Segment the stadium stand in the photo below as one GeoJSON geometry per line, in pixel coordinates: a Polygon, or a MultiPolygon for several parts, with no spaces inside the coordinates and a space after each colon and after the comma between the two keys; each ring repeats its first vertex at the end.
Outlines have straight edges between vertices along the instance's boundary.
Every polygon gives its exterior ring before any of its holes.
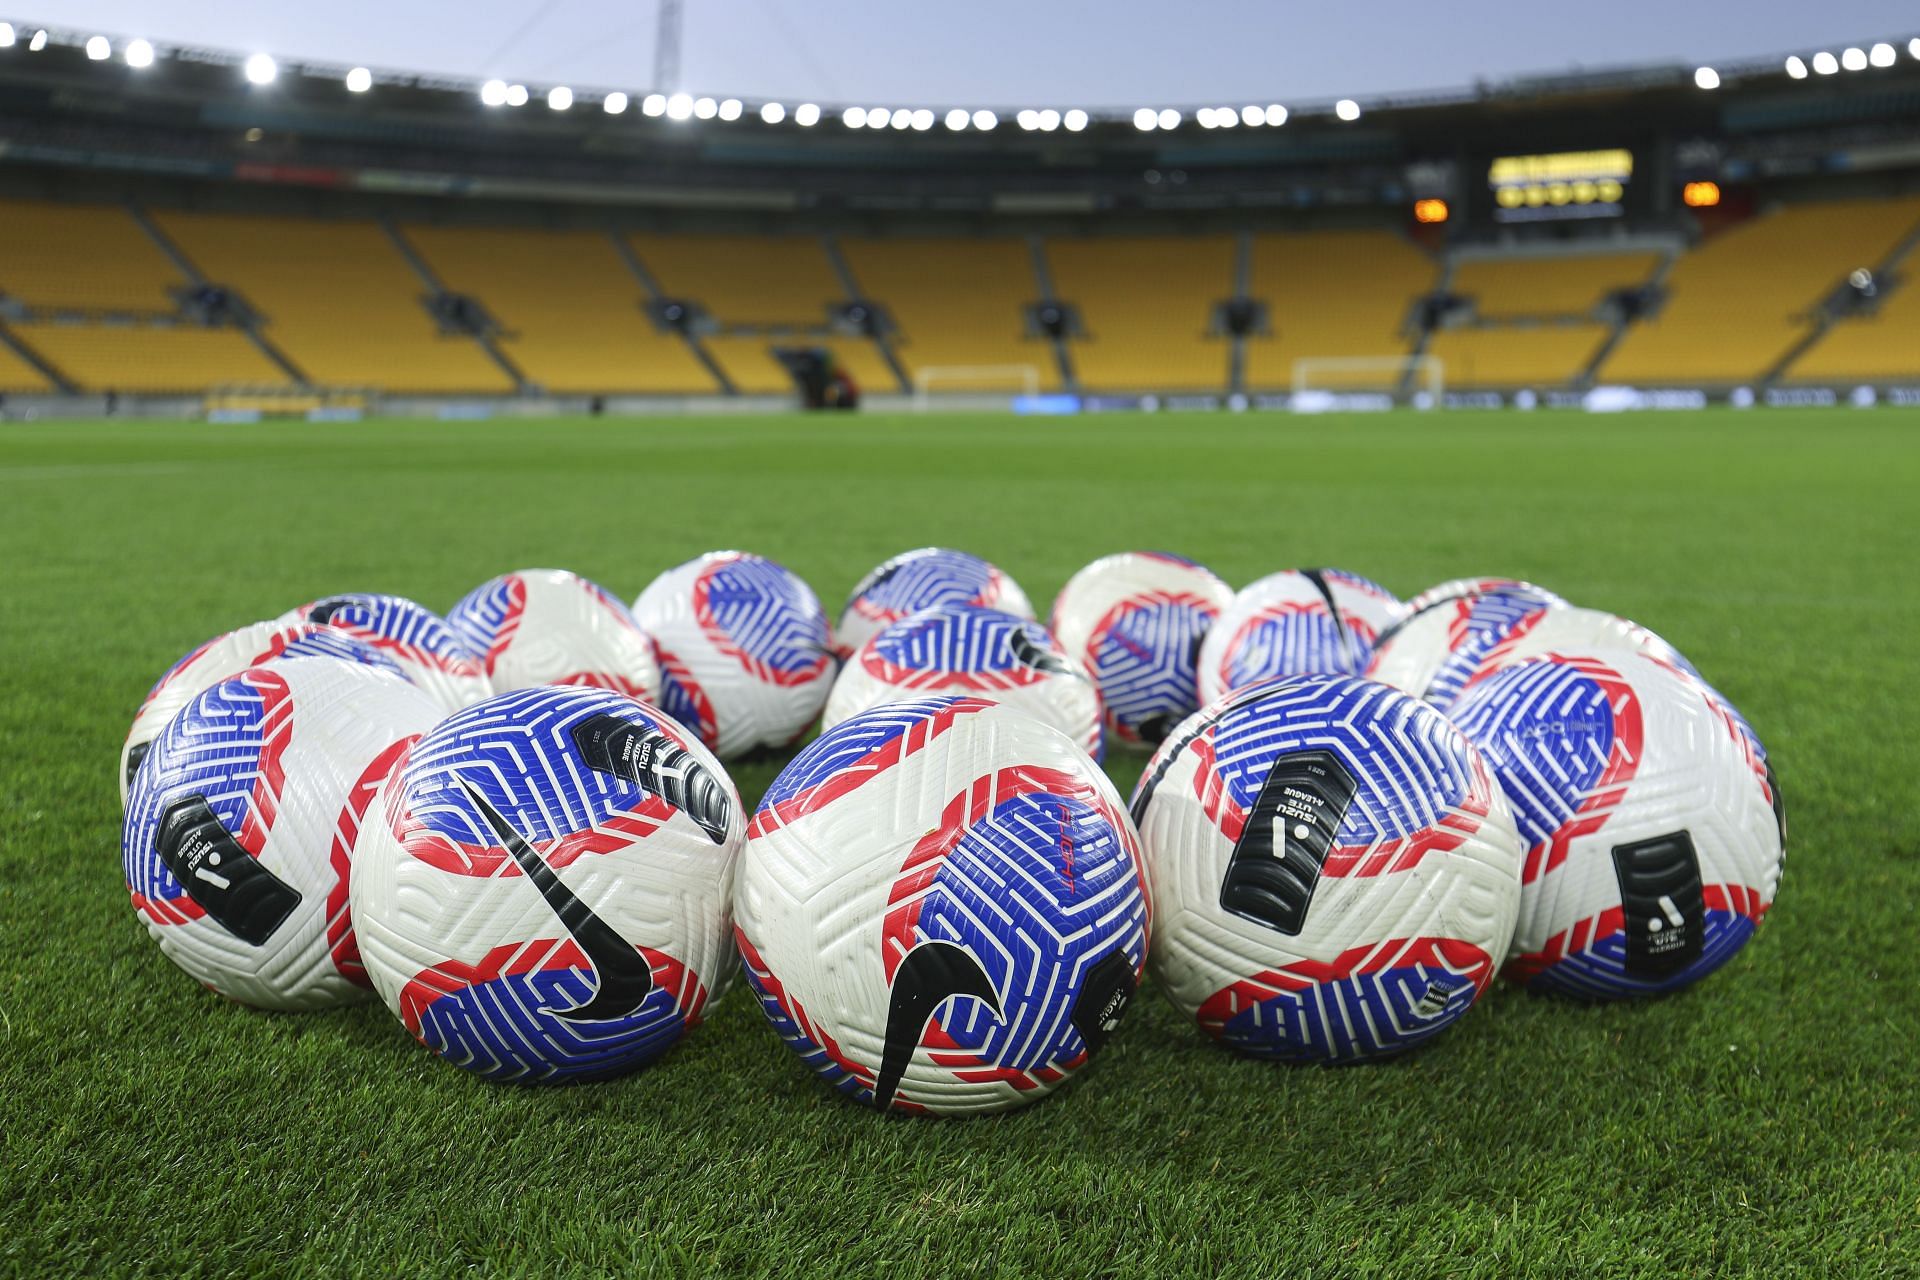
{"type": "Polygon", "coordinates": [[[259,352],[243,332],[233,329],[206,329],[187,327],[46,324],[22,327],[21,332],[47,361],[84,388],[99,391],[197,396],[208,388],[232,383],[285,384],[285,375],[259,352]]]}
{"type": "Polygon", "coordinates": [[[479,298],[505,330],[500,346],[532,382],[551,391],[579,393],[614,392],[697,393],[715,390],[713,378],[678,335],[658,329],[645,313],[646,290],[630,273],[608,235],[589,231],[511,230],[409,226],[405,235],[449,289],[479,298]]]}
{"type": "Polygon", "coordinates": [[[1876,271],[1887,294],[1873,313],[1838,320],[1805,355],[1786,370],[1787,378],[1797,381],[1863,382],[1878,379],[1910,379],[1920,361],[1920,245],[1920,225],[1916,226],[1909,238],[1904,256],[1888,264],[1889,269],[1876,271]]]}
{"type": "MultiPolygon", "coordinates": [[[[885,304],[899,329],[898,354],[912,376],[927,368],[1008,368],[1032,366],[1044,391],[1059,388],[1058,368],[1047,340],[1025,335],[1022,307],[1039,299],[1027,242],[1000,236],[981,239],[938,238],[844,240],[841,248],[864,292],[885,304]]],[[[999,381],[981,385],[1008,387],[1018,384],[1002,375],[999,381]]]]}
{"type": "Polygon", "coordinates": [[[1611,330],[1603,324],[1587,323],[1530,327],[1467,328],[1437,331],[1429,340],[1425,352],[1443,361],[1446,384],[1450,389],[1474,389],[1528,387],[1540,388],[1565,386],[1575,380],[1597,354],[1611,330]]]}
{"type": "Polygon", "coordinates": [[[1741,382],[1761,377],[1810,332],[1813,310],[1853,269],[1879,263],[1920,218],[1920,199],[1860,199],[1784,206],[1718,234],[1679,259],[1666,282],[1670,297],[1659,314],[1630,328],[1599,374],[1603,380],[1633,384],[1741,382]]]}
{"type": "Polygon", "coordinates": [[[50,385],[39,372],[4,344],[0,344],[0,394],[23,392],[43,392],[50,389],[50,385]]]}
{"type": "Polygon", "coordinates": [[[515,385],[467,335],[442,335],[420,302],[425,287],[376,222],[174,212],[154,218],[210,278],[235,288],[266,320],[266,332],[315,382],[393,392],[511,392],[515,385]]]}
{"type": "Polygon", "coordinates": [[[1078,380],[1085,388],[1107,390],[1219,391],[1226,383],[1230,344],[1223,338],[1207,336],[1212,306],[1233,294],[1233,238],[1219,235],[1198,237],[1051,238],[1045,249],[1057,299],[1076,305],[1085,333],[1070,346],[1078,380]]]}
{"type": "MultiPolygon", "coordinates": [[[[1401,236],[1381,229],[1256,235],[1253,239],[1250,295],[1267,301],[1271,335],[1248,338],[1246,380],[1252,389],[1285,390],[1291,383],[1294,360],[1302,358],[1395,355],[1409,350],[1402,328],[1411,301],[1434,287],[1437,267],[1428,255],[1401,236]]],[[[1379,374],[1380,384],[1393,382],[1394,374],[1379,374]]]]}
{"type": "Polygon", "coordinates": [[[1488,317],[1589,314],[1609,290],[1644,283],[1658,264],[1660,255],[1650,252],[1631,252],[1619,254],[1469,258],[1455,263],[1448,286],[1450,292],[1475,299],[1479,316],[1488,317]]]}
{"type": "Polygon", "coordinates": [[[668,297],[698,302],[722,331],[701,340],[737,390],[750,394],[787,393],[793,388],[788,374],[772,352],[777,345],[825,346],[862,387],[894,390],[894,378],[870,340],[828,337],[825,331],[830,305],[851,300],[820,238],[803,236],[679,235],[636,233],[628,238],[637,255],[668,297]]]}

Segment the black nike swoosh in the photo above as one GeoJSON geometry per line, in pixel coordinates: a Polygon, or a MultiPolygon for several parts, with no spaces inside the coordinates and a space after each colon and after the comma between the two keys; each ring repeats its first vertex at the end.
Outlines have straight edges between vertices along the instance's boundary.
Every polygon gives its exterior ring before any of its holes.
{"type": "Polygon", "coordinates": [[[1350,661],[1357,665],[1359,640],[1351,634],[1340,608],[1331,589],[1324,576],[1325,570],[1318,568],[1300,570],[1315,588],[1323,600],[1335,626],[1340,645],[1350,661]]]}
{"type": "Polygon", "coordinates": [[[1009,649],[1017,662],[1032,669],[1057,674],[1074,674],[1065,657],[1055,653],[1034,641],[1025,631],[1024,626],[1015,626],[1007,632],[1009,649]]]}
{"type": "Polygon", "coordinates": [[[463,781],[462,787],[525,875],[541,894],[590,963],[599,983],[596,991],[584,1004],[565,1010],[552,1010],[557,1016],[570,1020],[605,1021],[632,1015],[654,988],[651,969],[645,957],[573,893],[532,846],[485,798],[463,781]]]}
{"type": "Polygon", "coordinates": [[[902,959],[894,974],[882,1060],[873,1091],[874,1106],[882,1110],[888,1109],[930,1019],[946,1001],[957,996],[973,996],[987,1003],[998,1016],[1002,1011],[999,995],[977,958],[957,944],[931,940],[915,947],[902,959]]]}
{"type": "Polygon", "coordinates": [[[330,622],[334,614],[352,604],[350,600],[336,598],[318,602],[311,606],[307,615],[307,621],[316,624],[326,624],[330,622]]]}

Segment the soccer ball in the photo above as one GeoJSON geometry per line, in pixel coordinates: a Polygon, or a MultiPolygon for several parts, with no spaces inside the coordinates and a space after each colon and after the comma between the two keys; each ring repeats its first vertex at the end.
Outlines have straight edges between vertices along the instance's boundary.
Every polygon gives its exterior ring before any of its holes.
{"type": "Polygon", "coordinates": [[[1567,603],[1553,593],[1519,582],[1441,595],[1437,589],[1422,594],[1429,601],[1383,633],[1364,672],[1367,676],[1444,707],[1454,699],[1481,659],[1516,633],[1537,625],[1549,611],[1568,609],[1567,603]]]}
{"type": "Polygon", "coordinates": [[[264,1009],[299,1010],[335,1005],[363,997],[366,985],[349,912],[348,863],[356,832],[385,773],[411,742],[440,718],[439,708],[423,693],[392,673],[330,658],[304,656],[250,668],[214,683],[184,706],[158,735],[133,782],[123,829],[123,863],[132,905],[164,953],[186,972],[225,997],[264,1009]]]}
{"type": "Polygon", "coordinates": [[[969,694],[987,698],[1032,716],[1069,735],[1096,761],[1103,755],[1101,700],[1087,673],[1040,624],[995,610],[965,606],[945,606],[919,612],[875,635],[844,666],[834,684],[822,722],[826,729],[883,703],[910,700],[932,694],[969,694]]]}
{"type": "Polygon", "coordinates": [[[844,608],[835,629],[842,656],[853,652],[884,628],[920,610],[942,605],[971,605],[996,609],[1030,619],[1037,615],[1019,585],[991,563],[967,553],[944,548],[928,547],[901,553],[875,568],[858,583],[844,608]]]}
{"type": "Polygon", "coordinates": [[[611,1077],[635,1069],[665,1052],[698,1022],[710,992],[732,960],[727,911],[744,831],[743,809],[726,771],[698,741],[660,711],[611,691],[550,686],[501,694],[445,720],[413,746],[391,774],[353,852],[352,898],[365,964],[381,997],[413,1035],[447,1061],[492,1080],[557,1082],[611,1077]]]}
{"type": "Polygon", "coordinates": [[[448,613],[447,622],[472,650],[482,655],[486,674],[496,692],[553,684],[590,686],[614,690],[647,702],[660,699],[660,675],[652,641],[640,628],[626,605],[595,583],[567,571],[534,568],[494,578],[467,595],[448,613]]]}
{"type": "Polygon", "coordinates": [[[771,559],[736,551],[711,552],[659,575],[640,595],[633,609],[639,624],[654,638],[662,675],[661,709],[693,731],[723,759],[733,759],[760,748],[782,748],[805,736],[825,704],[836,669],[831,633],[818,598],[799,577],[771,559]]]}
{"type": "Polygon", "coordinates": [[[1534,989],[1596,1000],[1660,993],[1689,984],[1724,964],[1749,938],[1774,899],[1783,860],[1784,820],[1777,783],[1749,728],[1697,680],[1654,657],[1628,649],[1594,649],[1507,665],[1476,685],[1451,710],[1456,723],[1478,745],[1511,801],[1527,849],[1518,925],[1506,974],[1534,989]]]}
{"type": "Polygon", "coordinates": [[[308,623],[259,622],[208,640],[180,659],[149,690],[133,721],[120,755],[119,788],[124,811],[135,773],[153,741],[176,713],[205,689],[248,668],[294,657],[327,657],[376,667],[396,675],[404,675],[395,663],[366,644],[334,628],[308,623]]]}
{"type": "Polygon", "coordinates": [[[1157,987],[1214,1039],[1248,1054],[1294,1062],[1341,1062],[1391,1055],[1427,1041],[1461,1017],[1491,981],[1516,925],[1523,847],[1498,786],[1473,746],[1436,709],[1382,685],[1347,676],[1317,675],[1264,682],[1210,705],[1179,726],[1153,758],[1133,797],[1156,909],[1150,969],[1157,987]]]}
{"type": "Polygon", "coordinates": [[[1198,660],[1198,687],[1201,703],[1213,702],[1226,692],[1272,677],[1309,674],[1358,674],[1367,667],[1375,638],[1401,616],[1405,607],[1382,586],[1339,569],[1286,570],[1260,579],[1239,591],[1205,636],[1198,660]]]}
{"type": "Polygon", "coordinates": [[[405,675],[450,713],[491,695],[482,659],[442,618],[415,602],[399,596],[361,593],[333,596],[303,605],[279,618],[281,623],[307,622],[335,627],[373,646],[397,664],[405,675]]]}
{"type": "Polygon", "coordinates": [[[808,746],[776,779],[752,821],[735,901],[736,935],[749,983],[781,1038],[836,1090],[879,1109],[950,1114],[997,1111],[1034,1101],[1081,1068],[1115,1030],[1132,997],[1146,951],[1149,911],[1134,829],[1110,783],[1071,739],[1038,721],[985,699],[940,697],[885,705],[841,723],[808,746]]]}
{"type": "Polygon", "coordinates": [[[1070,579],[1053,604],[1050,626],[1069,655],[1087,668],[1102,698],[1109,733],[1124,744],[1156,745],[1171,727],[1199,707],[1195,658],[1205,633],[1234,596],[1231,588],[1204,566],[1183,558],[1162,552],[1129,552],[1107,556],[1084,567],[1070,579]]]}

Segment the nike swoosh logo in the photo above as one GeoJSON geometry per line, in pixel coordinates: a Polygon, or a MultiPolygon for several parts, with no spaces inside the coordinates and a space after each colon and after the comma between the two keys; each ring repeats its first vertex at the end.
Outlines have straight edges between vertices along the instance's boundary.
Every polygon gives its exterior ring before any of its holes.
{"type": "Polygon", "coordinates": [[[894,975],[882,1059],[873,1094],[875,1107],[887,1110],[930,1020],[942,1005],[956,996],[971,996],[986,1002],[998,1016],[1002,1013],[999,995],[979,961],[969,952],[956,944],[933,940],[916,946],[902,959],[894,975]]]}
{"type": "Polygon", "coordinates": [[[1032,669],[1057,674],[1073,674],[1072,669],[1062,655],[1057,654],[1037,643],[1025,633],[1024,627],[1015,626],[1007,633],[1009,649],[1017,662],[1032,669]]]}
{"type": "Polygon", "coordinates": [[[340,599],[332,599],[316,603],[310,609],[307,615],[307,621],[314,624],[326,624],[330,622],[334,614],[351,605],[351,601],[340,599]]]}
{"type": "Polygon", "coordinates": [[[650,965],[645,957],[572,892],[524,837],[485,798],[463,781],[462,787],[514,861],[545,900],[586,957],[598,979],[598,988],[584,1004],[565,1010],[550,1010],[559,1017],[575,1021],[608,1021],[634,1014],[654,988],[650,965]]]}

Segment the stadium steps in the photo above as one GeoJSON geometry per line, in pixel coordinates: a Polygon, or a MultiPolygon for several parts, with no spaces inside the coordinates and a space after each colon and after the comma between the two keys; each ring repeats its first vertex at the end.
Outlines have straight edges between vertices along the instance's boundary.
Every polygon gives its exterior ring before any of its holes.
{"type": "MultiPolygon", "coordinates": [[[[1234,244],[1231,298],[1238,300],[1251,299],[1253,242],[1252,233],[1242,230],[1234,235],[1234,244]]],[[[1247,341],[1245,335],[1229,334],[1228,377],[1229,394],[1240,395],[1246,391],[1246,353],[1247,341]]]]}
{"type": "MultiPolygon", "coordinates": [[[[1577,388],[1589,388],[1597,383],[1600,369],[1608,360],[1634,324],[1639,322],[1639,317],[1629,317],[1623,314],[1615,316],[1609,334],[1588,360],[1573,384],[1577,388]]],[[[1660,255],[1651,273],[1642,284],[1642,289],[1663,293],[1668,279],[1683,250],[1681,246],[1676,246],[1660,255]]]]}
{"type": "Polygon", "coordinates": [[[1229,344],[1209,331],[1214,305],[1232,291],[1234,243],[1229,234],[1191,236],[1051,237],[1045,250],[1059,298],[1076,306],[1086,333],[1072,340],[1072,356],[1079,382],[1088,389],[1106,391],[1222,392],[1229,385],[1229,344]]]}
{"type": "MultiPolygon", "coordinates": [[[[859,281],[843,253],[838,238],[832,235],[823,235],[821,239],[822,249],[849,302],[862,301],[879,304],[871,296],[862,292],[859,281]]],[[[886,335],[876,331],[869,339],[875,351],[892,374],[897,390],[903,393],[912,391],[912,383],[886,335]]]]}
{"type": "Polygon", "coordinates": [[[0,396],[9,393],[58,391],[74,395],[80,390],[64,373],[50,363],[4,323],[0,323],[0,396]]]}
{"type": "MultiPolygon", "coordinates": [[[[1436,273],[1433,258],[1400,234],[1370,229],[1256,233],[1253,246],[1252,294],[1267,303],[1271,333],[1247,340],[1247,379],[1250,391],[1286,390],[1291,387],[1294,361],[1300,358],[1406,356],[1410,345],[1401,329],[1410,303],[1429,289],[1436,273]]],[[[1380,374],[1373,386],[1389,390],[1398,375],[1398,368],[1380,374]]]]}
{"type": "Polygon", "coordinates": [[[1869,314],[1842,317],[1822,316],[1814,331],[1763,379],[1763,385],[1779,381],[1848,382],[1864,383],[1884,379],[1910,380],[1914,377],[1916,357],[1920,354],[1920,223],[1918,219],[1903,238],[1871,269],[1884,294],[1869,314]]]}
{"type": "MultiPolygon", "coordinates": [[[[630,274],[646,293],[649,302],[657,304],[668,298],[627,237],[617,232],[608,231],[607,239],[630,274]]],[[[687,329],[678,329],[678,337],[691,356],[705,371],[722,394],[735,396],[740,393],[728,378],[724,370],[702,343],[698,335],[687,329]]]]}
{"type": "MultiPolygon", "coordinates": [[[[1044,237],[1036,234],[1026,238],[1027,255],[1041,304],[1058,303],[1062,301],[1056,288],[1044,237]]],[[[1056,335],[1048,337],[1061,383],[1069,390],[1077,393],[1082,389],[1067,334],[1063,331],[1056,335]]]]}
{"type": "MultiPolygon", "coordinates": [[[[1411,392],[1418,377],[1418,360],[1429,353],[1435,331],[1429,323],[1416,326],[1410,317],[1406,324],[1410,332],[1410,343],[1405,366],[1394,386],[1396,394],[1406,395],[1411,392]]],[[[1437,274],[1431,292],[1436,295],[1444,294],[1451,288],[1456,264],[1450,256],[1442,256],[1438,261],[1437,274]]]]}
{"type": "Polygon", "coordinates": [[[1715,235],[1682,256],[1668,277],[1666,302],[1659,313],[1632,327],[1597,374],[1603,380],[1634,385],[1719,385],[1752,383],[1780,363],[1807,337],[1822,301],[1852,269],[1883,261],[1920,217],[1920,198],[1866,198],[1781,206],[1715,235]]]}
{"type": "Polygon", "coordinates": [[[477,299],[502,328],[491,340],[500,354],[530,385],[552,393],[578,395],[711,393],[717,384],[679,337],[656,328],[645,307],[650,298],[621,259],[617,240],[595,230],[517,229],[410,224],[401,228],[405,238],[438,282],[454,292],[477,299]]]}
{"type": "Polygon", "coordinates": [[[421,304],[419,281],[375,222],[364,219],[321,219],[269,215],[155,211],[154,219],[208,274],[235,285],[265,318],[267,329],[317,385],[401,394],[499,394],[513,391],[513,383],[468,337],[444,337],[421,304]]]}
{"type": "MultiPolygon", "coordinates": [[[[449,288],[396,223],[388,218],[380,218],[379,225],[386,238],[428,291],[428,299],[436,299],[461,292],[449,288]]],[[[527,376],[502,349],[494,333],[475,329],[466,334],[512,383],[517,392],[525,393],[533,389],[527,376]]]]}
{"type": "MultiPolygon", "coordinates": [[[[184,251],[167,236],[138,203],[130,202],[125,206],[134,222],[161,253],[167,257],[187,280],[197,286],[207,287],[213,284],[184,251]]],[[[258,324],[251,319],[240,327],[254,347],[292,382],[303,387],[311,384],[301,369],[262,332],[258,324]]]]}

